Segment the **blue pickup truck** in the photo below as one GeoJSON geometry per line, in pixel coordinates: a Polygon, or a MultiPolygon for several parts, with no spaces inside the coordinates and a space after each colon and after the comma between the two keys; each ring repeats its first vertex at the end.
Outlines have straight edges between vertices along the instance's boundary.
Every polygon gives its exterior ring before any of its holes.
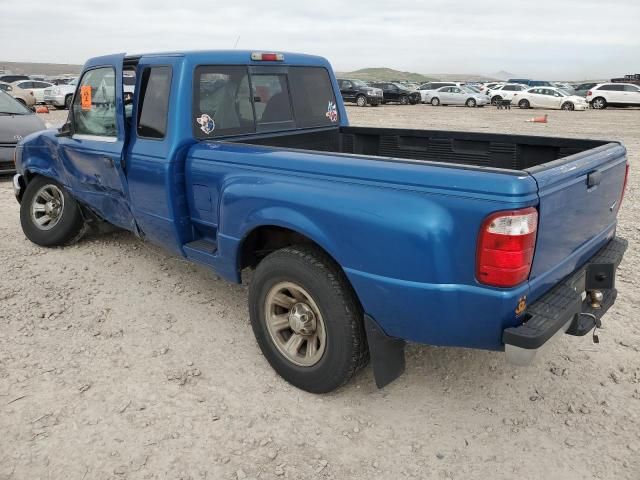
{"type": "Polygon", "coordinates": [[[14,187],[25,237],[46,248],[76,242],[88,228],[107,222],[208,267],[229,281],[240,282],[242,270],[250,270],[249,315],[258,345],[273,368],[290,383],[309,392],[329,392],[344,384],[371,359],[375,381],[382,388],[405,370],[404,342],[505,351],[508,360],[525,365],[557,334],[584,335],[594,330],[616,298],[615,273],[628,243],[616,235],[616,220],[629,170],[624,147],[619,142],[466,132],[350,127],[333,70],[324,58],[299,54],[240,51],[210,51],[97,57],[85,63],[65,126],[27,136],[16,149],[14,187]],[[123,77],[135,77],[135,92],[124,92],[123,77]]]}

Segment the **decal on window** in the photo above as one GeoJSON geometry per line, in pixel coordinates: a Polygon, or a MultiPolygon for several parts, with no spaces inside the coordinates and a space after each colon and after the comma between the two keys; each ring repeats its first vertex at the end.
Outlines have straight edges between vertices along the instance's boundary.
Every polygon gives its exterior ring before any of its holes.
{"type": "Polygon", "coordinates": [[[80,90],[81,102],[81,110],[91,110],[92,106],[92,94],[91,85],[83,85],[80,90]]]}
{"type": "Polygon", "coordinates": [[[330,121],[334,123],[337,122],[338,118],[337,108],[335,102],[329,101],[326,116],[330,121]]]}
{"type": "Polygon", "coordinates": [[[206,134],[211,133],[215,128],[215,123],[212,117],[207,114],[202,114],[200,117],[196,118],[196,122],[200,125],[200,129],[206,134]]]}

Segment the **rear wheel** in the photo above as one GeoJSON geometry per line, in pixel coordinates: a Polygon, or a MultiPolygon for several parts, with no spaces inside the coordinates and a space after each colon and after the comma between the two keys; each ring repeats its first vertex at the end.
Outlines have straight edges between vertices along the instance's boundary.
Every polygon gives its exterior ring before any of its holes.
{"type": "Polygon", "coordinates": [[[252,326],[257,341],[265,357],[277,373],[294,386],[313,393],[326,393],[338,388],[351,379],[356,372],[368,362],[368,351],[363,323],[363,313],[358,301],[340,268],[322,251],[312,246],[298,245],[279,250],[266,257],[257,267],[249,289],[249,307],[252,326]]]}
{"type": "Polygon", "coordinates": [[[564,110],[573,111],[575,108],[574,104],[571,102],[566,102],[561,105],[561,109],[564,110]]]}
{"type": "Polygon", "coordinates": [[[596,109],[605,109],[607,106],[607,101],[602,97],[596,97],[592,102],[592,107],[596,109]]]}
{"type": "Polygon", "coordinates": [[[409,98],[405,95],[404,95],[400,97],[400,104],[405,105],[409,104],[409,98]]]}
{"type": "Polygon", "coordinates": [[[70,194],[65,190],[63,186],[54,180],[38,176],[29,182],[26,189],[20,205],[20,218],[23,231],[29,240],[39,245],[48,247],[66,245],[79,240],[85,231],[85,223],[78,204],[70,194]]]}
{"type": "Polygon", "coordinates": [[[435,97],[431,99],[431,105],[436,106],[440,105],[440,102],[438,98],[436,97],[435,97]]]}
{"type": "Polygon", "coordinates": [[[476,107],[477,104],[475,100],[476,99],[470,98],[466,101],[466,106],[469,107],[476,107]]]}
{"type": "Polygon", "coordinates": [[[524,99],[521,99],[518,104],[519,108],[524,109],[528,109],[530,108],[530,104],[528,100],[524,99]]]}

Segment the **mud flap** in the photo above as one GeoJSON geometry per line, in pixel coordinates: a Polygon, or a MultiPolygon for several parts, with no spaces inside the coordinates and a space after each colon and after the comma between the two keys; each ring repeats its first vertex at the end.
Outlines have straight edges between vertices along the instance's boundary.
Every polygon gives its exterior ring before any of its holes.
{"type": "Polygon", "coordinates": [[[388,336],[371,317],[365,314],[365,328],[376,386],[381,389],[395,380],[405,371],[405,355],[404,351],[406,342],[400,339],[388,336]]]}

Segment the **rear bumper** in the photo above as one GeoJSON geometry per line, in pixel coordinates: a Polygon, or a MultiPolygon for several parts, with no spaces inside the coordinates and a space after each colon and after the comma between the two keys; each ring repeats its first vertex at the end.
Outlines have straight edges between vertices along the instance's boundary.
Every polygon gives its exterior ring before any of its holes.
{"type": "Polygon", "coordinates": [[[600,266],[612,265],[615,272],[627,248],[628,244],[626,240],[616,237],[603,247],[580,268],[528,307],[524,313],[525,322],[518,326],[505,329],[502,337],[508,362],[523,365],[529,364],[539,350],[563,333],[581,336],[592,330],[615,301],[618,293],[613,286],[613,277],[611,281],[611,288],[602,289],[603,297],[600,308],[593,308],[586,292],[586,277],[589,268],[596,269],[600,266]]]}

